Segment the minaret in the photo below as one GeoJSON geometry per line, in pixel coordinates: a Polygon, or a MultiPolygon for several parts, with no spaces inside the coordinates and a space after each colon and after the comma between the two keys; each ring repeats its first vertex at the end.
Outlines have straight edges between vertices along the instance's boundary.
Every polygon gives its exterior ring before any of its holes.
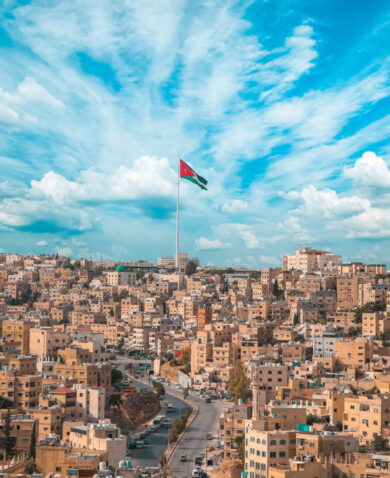
{"type": "Polygon", "coordinates": [[[259,385],[255,380],[257,379],[254,379],[251,384],[252,392],[252,420],[259,420],[259,406],[258,399],[259,385]]]}

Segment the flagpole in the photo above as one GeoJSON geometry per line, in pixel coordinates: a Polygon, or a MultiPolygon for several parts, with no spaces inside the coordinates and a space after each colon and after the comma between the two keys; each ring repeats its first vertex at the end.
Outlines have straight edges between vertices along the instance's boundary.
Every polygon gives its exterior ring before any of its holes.
{"type": "Polygon", "coordinates": [[[177,271],[178,274],[179,272],[179,255],[178,257],[179,251],[179,201],[180,181],[180,154],[178,157],[178,167],[177,188],[177,205],[176,236],[176,248],[175,263],[177,271]]]}

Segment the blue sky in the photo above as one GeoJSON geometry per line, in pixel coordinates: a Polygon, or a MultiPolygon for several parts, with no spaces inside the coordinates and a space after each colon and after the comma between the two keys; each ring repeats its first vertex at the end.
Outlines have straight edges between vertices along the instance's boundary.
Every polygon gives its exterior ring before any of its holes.
{"type": "Polygon", "coordinates": [[[78,257],[157,260],[158,256],[173,256],[175,244],[175,184],[178,153],[210,183],[207,193],[182,180],[181,250],[200,258],[204,264],[262,267],[280,264],[282,254],[294,251],[298,242],[340,253],[345,259],[390,263],[390,77],[390,10],[388,1],[276,0],[233,1],[137,0],[2,0],[0,10],[0,248],[5,251],[28,253],[58,252],[78,257]]]}

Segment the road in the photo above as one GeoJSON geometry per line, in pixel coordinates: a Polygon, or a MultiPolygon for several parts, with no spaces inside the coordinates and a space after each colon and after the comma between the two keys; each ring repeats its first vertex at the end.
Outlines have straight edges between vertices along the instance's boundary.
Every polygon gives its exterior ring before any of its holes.
{"type": "MultiPolygon", "coordinates": [[[[217,400],[207,404],[204,399],[191,394],[188,398],[198,406],[198,414],[178,445],[169,462],[172,477],[180,478],[187,477],[191,477],[192,472],[195,467],[194,460],[195,456],[199,453],[206,453],[206,447],[212,445],[215,447],[217,443],[217,434],[219,417],[227,406],[226,402],[217,400]],[[180,462],[180,456],[184,454],[189,458],[186,462],[180,462]],[[213,440],[207,440],[207,433],[212,433],[213,440]]],[[[131,458],[133,466],[150,467],[158,466],[158,460],[162,453],[164,453],[167,447],[167,441],[168,429],[162,426],[157,432],[148,436],[149,444],[142,449],[131,450],[131,458]]],[[[182,396],[182,392],[175,387],[164,382],[163,384],[167,393],[166,398],[162,403],[162,414],[166,413],[165,401],[168,400],[172,403],[175,409],[174,413],[167,414],[167,418],[172,419],[179,415],[183,414],[188,405],[187,403],[169,394],[169,392],[182,396]]],[[[146,387],[144,383],[134,380],[134,384],[139,388],[146,387]]],[[[120,364],[123,368],[126,359],[120,364]]],[[[205,469],[205,459],[202,468],[205,469]]]]}
{"type": "MultiPolygon", "coordinates": [[[[216,445],[217,441],[217,434],[219,417],[226,407],[225,401],[214,401],[208,404],[203,399],[191,394],[188,398],[197,405],[199,409],[198,414],[194,421],[187,431],[173,454],[169,463],[173,477],[181,478],[185,476],[190,477],[193,469],[195,468],[194,459],[199,452],[206,453],[206,446],[216,445]],[[179,456],[187,454],[187,462],[181,462],[179,456]],[[207,433],[211,433],[214,439],[211,441],[207,439],[207,433]]],[[[167,386],[166,390],[171,390],[167,386]]],[[[205,465],[205,459],[203,464],[205,465]]]]}
{"type": "MultiPolygon", "coordinates": [[[[166,451],[168,444],[167,438],[168,432],[168,427],[161,427],[154,433],[152,433],[147,437],[148,443],[143,449],[134,449],[130,450],[133,467],[139,466],[143,468],[150,467],[158,467],[159,465],[158,461],[160,456],[166,451]]],[[[187,403],[172,396],[167,393],[164,401],[161,401],[161,414],[166,414],[166,418],[173,421],[175,417],[182,415],[188,407],[187,403]],[[171,402],[175,410],[173,413],[166,413],[166,408],[165,401],[169,400],[171,402]]],[[[137,388],[144,388],[142,387],[152,388],[136,380],[132,380],[133,384],[137,386],[137,388]]]]}

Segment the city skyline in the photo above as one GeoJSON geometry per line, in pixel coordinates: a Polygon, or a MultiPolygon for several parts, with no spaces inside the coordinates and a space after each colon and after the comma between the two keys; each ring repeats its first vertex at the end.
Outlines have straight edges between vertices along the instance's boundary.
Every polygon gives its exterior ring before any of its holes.
{"type": "Polygon", "coordinates": [[[87,1],[59,2],[50,8],[46,2],[6,0],[0,7],[0,161],[3,173],[0,182],[0,250],[27,254],[56,253],[99,260],[101,253],[107,260],[142,259],[154,260],[159,256],[173,256],[175,249],[176,168],[178,155],[209,181],[207,192],[182,182],[181,251],[200,258],[202,264],[256,268],[281,264],[283,254],[292,253],[297,242],[341,254],[345,261],[389,262],[390,196],[388,92],[390,63],[385,46],[389,40],[389,8],[385,1],[344,3],[337,2],[257,1],[199,2],[196,6],[172,0],[160,3],[130,2],[101,2],[93,8],[87,1]]]}

